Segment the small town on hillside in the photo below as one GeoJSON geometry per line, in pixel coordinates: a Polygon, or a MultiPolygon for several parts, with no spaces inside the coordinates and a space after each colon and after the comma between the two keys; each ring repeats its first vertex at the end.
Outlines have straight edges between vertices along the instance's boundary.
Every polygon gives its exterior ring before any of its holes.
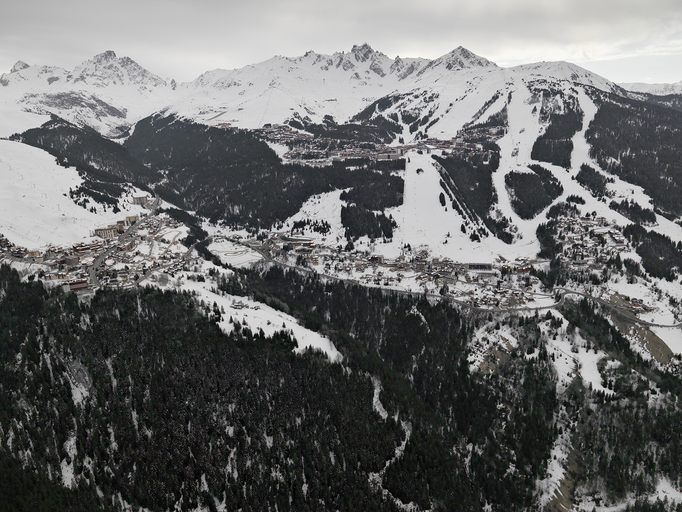
{"type": "MultiPolygon", "coordinates": [[[[414,292],[445,295],[457,301],[481,308],[522,307],[540,302],[552,303],[552,294],[543,291],[539,280],[531,274],[531,268],[547,266],[547,260],[521,258],[510,262],[499,257],[495,262],[463,263],[432,256],[426,247],[417,247],[393,259],[384,258],[369,251],[350,251],[329,247],[312,238],[274,233],[256,238],[226,233],[212,235],[210,248],[226,243],[232,244],[236,251],[251,251],[257,261],[369,286],[383,287],[414,292]]],[[[49,284],[83,295],[89,295],[101,287],[132,288],[145,279],[166,281],[181,272],[200,266],[200,256],[182,243],[188,228],[167,215],[149,212],[133,224],[117,223],[115,229],[95,230],[93,239],[65,248],[53,247],[40,252],[21,249],[0,236],[0,262],[8,261],[26,274],[32,274],[49,284]]],[[[627,247],[619,229],[607,223],[605,219],[587,216],[579,222],[561,221],[560,226],[565,237],[561,258],[568,264],[571,271],[598,274],[602,272],[606,261],[627,247]]],[[[215,254],[227,265],[235,263],[230,253],[215,250],[215,254]]]]}
{"type": "Polygon", "coordinates": [[[7,262],[25,274],[32,274],[49,285],[62,286],[65,290],[84,295],[92,294],[96,289],[103,287],[131,288],[151,272],[162,270],[173,272],[181,266],[189,250],[181,243],[187,232],[187,227],[165,214],[156,213],[157,203],[151,198],[144,196],[134,199],[135,203],[150,209],[141,216],[126,216],[112,225],[106,225],[93,229],[92,238],[69,247],[49,247],[44,250],[29,250],[16,246],[0,235],[0,262],[7,262]]]}
{"type": "Polygon", "coordinates": [[[504,135],[504,128],[500,127],[468,128],[459,133],[456,137],[449,139],[426,138],[418,142],[407,144],[389,145],[366,142],[359,143],[353,140],[319,137],[295,129],[287,125],[267,124],[262,128],[255,131],[265,141],[288,147],[287,151],[281,155],[286,162],[303,164],[310,166],[324,166],[339,162],[350,163],[368,161],[389,169],[404,169],[400,162],[409,150],[417,150],[429,153],[434,150],[444,151],[443,155],[452,154],[466,155],[470,153],[479,153],[485,151],[482,142],[495,140],[504,135]]]}

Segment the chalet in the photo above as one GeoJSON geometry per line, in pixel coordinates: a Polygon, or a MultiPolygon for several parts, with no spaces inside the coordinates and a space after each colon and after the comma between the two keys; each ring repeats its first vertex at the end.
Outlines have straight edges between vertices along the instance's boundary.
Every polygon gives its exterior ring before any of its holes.
{"type": "Polygon", "coordinates": [[[493,265],[489,263],[468,263],[466,266],[468,270],[477,271],[492,271],[493,269],[493,265]]]}
{"type": "Polygon", "coordinates": [[[148,200],[149,202],[149,197],[147,196],[134,196],[132,202],[136,205],[144,206],[146,207],[148,200]]]}
{"type": "Polygon", "coordinates": [[[69,282],[67,286],[68,286],[68,291],[75,292],[86,290],[89,288],[89,284],[87,280],[83,279],[84,280],[78,280],[69,282]]]}
{"type": "Polygon", "coordinates": [[[376,160],[396,160],[401,158],[401,153],[398,149],[398,151],[393,151],[381,153],[376,156],[376,160]]]}
{"type": "Polygon", "coordinates": [[[94,231],[95,235],[101,238],[108,239],[116,238],[118,235],[118,230],[117,226],[107,226],[109,227],[97,228],[94,231]]]}
{"type": "Polygon", "coordinates": [[[41,262],[45,259],[44,258],[43,254],[39,251],[35,250],[31,250],[26,252],[25,257],[28,258],[32,259],[33,262],[41,262]]]}
{"type": "Polygon", "coordinates": [[[60,263],[66,266],[71,267],[77,266],[80,262],[80,260],[79,256],[75,255],[65,255],[60,261],[60,263]]]}

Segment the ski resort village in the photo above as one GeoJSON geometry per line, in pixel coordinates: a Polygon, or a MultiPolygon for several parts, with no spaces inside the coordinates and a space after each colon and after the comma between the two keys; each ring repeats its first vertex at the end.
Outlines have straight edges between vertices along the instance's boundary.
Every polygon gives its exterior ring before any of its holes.
{"type": "MultiPolygon", "coordinates": [[[[448,175],[436,158],[454,157],[489,165],[490,151],[485,148],[505,134],[496,129],[474,130],[475,138],[465,131],[449,141],[428,139],[411,145],[388,146],[363,144],[342,153],[310,149],[329,146],[335,141],[322,138],[311,144],[310,138],[288,127],[267,127],[260,133],[269,144],[285,146],[284,159],[293,155],[307,161],[312,153],[318,166],[341,161],[358,168],[370,161],[379,163],[383,172],[405,181],[403,206],[385,212],[398,221],[392,236],[349,238],[340,215],[345,202],[338,199],[345,191],[319,194],[310,198],[296,215],[269,230],[236,230],[204,221],[199,228],[208,235],[201,240],[189,235],[193,229],[186,215],[158,197],[132,190],[122,201],[118,214],[107,213],[110,223],[98,225],[95,215],[89,230],[82,232],[83,239],[71,245],[57,243],[62,237],[58,229],[27,247],[3,236],[0,240],[0,262],[9,263],[24,274],[86,297],[103,287],[128,288],[140,285],[181,286],[188,272],[229,272],[229,268],[245,266],[277,266],[332,279],[445,301],[479,312],[502,313],[546,311],[557,305],[570,290],[554,290],[541,282],[554,256],[561,264],[574,282],[586,284],[575,289],[576,296],[593,294],[630,322],[646,324],[657,317],[668,319],[660,324],[680,324],[682,313],[674,294],[667,303],[620,293],[620,285],[595,286],[609,280],[617,262],[634,252],[618,223],[598,215],[597,210],[579,212],[580,199],[573,195],[555,222],[556,237],[562,241],[559,254],[544,254],[538,243],[528,243],[517,251],[496,251],[499,240],[486,247],[486,226],[466,233],[464,229],[446,229],[446,225],[428,226],[440,215],[447,214],[450,201],[455,214],[458,200],[442,179],[448,175]],[[448,206],[442,199],[446,191],[448,206]],[[430,188],[431,198],[423,193],[430,188]]],[[[679,332],[671,328],[666,337],[678,338],[679,332]]],[[[211,276],[203,275],[202,280],[210,288],[211,276]]],[[[25,183],[36,192],[41,185],[25,183]]]]}
{"type": "Polygon", "coordinates": [[[106,50],[70,70],[19,62],[0,78],[0,325],[9,326],[0,379],[0,398],[13,412],[0,416],[0,469],[7,459],[62,487],[115,510],[368,510],[422,512],[442,510],[624,512],[636,502],[682,501],[682,454],[679,441],[682,359],[682,96],[632,91],[567,61],[503,67],[460,47],[434,59],[389,57],[364,43],[342,52],[274,58],[238,69],[207,71],[186,84],[161,78],[130,59],[106,50]],[[7,394],[4,379],[23,388],[7,394]]]}

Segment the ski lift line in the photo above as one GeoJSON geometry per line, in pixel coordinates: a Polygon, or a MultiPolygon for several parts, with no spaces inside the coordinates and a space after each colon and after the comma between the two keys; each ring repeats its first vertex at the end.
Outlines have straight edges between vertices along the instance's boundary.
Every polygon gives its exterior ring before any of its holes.
{"type": "Polygon", "coordinates": [[[269,108],[271,100],[273,88],[269,88],[268,90],[268,94],[265,107],[264,107],[262,115],[260,120],[258,124],[262,126],[266,115],[269,110],[269,108]]]}

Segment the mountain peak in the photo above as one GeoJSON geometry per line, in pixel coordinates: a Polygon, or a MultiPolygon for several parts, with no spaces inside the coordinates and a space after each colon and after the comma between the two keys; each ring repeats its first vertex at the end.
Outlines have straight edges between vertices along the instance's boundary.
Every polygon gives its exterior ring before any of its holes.
{"type": "Polygon", "coordinates": [[[476,67],[497,67],[496,64],[470,51],[462,46],[458,46],[447,54],[437,59],[445,63],[448,69],[460,69],[476,67]]]}
{"type": "Polygon", "coordinates": [[[96,62],[106,62],[114,60],[118,57],[117,56],[115,52],[111,50],[107,50],[94,56],[92,60],[96,62]]]}
{"type": "Polygon", "coordinates": [[[438,58],[429,62],[426,66],[421,69],[418,74],[422,75],[430,70],[443,70],[454,71],[481,68],[487,68],[491,69],[498,68],[496,64],[480,56],[461,46],[458,47],[438,58]]]}
{"type": "Polygon", "coordinates": [[[128,57],[118,57],[114,51],[110,50],[98,54],[74,69],[74,81],[83,82],[100,87],[105,87],[111,85],[119,85],[133,84],[140,88],[149,90],[155,87],[167,85],[166,81],[150,72],[128,57]]]}
{"type": "Polygon", "coordinates": [[[12,67],[10,72],[13,73],[27,68],[31,66],[22,60],[18,60],[12,67]]]}
{"type": "Polygon", "coordinates": [[[355,57],[357,61],[363,62],[367,61],[374,55],[380,53],[376,51],[370,46],[366,43],[359,45],[353,45],[351,52],[355,57]]]}

